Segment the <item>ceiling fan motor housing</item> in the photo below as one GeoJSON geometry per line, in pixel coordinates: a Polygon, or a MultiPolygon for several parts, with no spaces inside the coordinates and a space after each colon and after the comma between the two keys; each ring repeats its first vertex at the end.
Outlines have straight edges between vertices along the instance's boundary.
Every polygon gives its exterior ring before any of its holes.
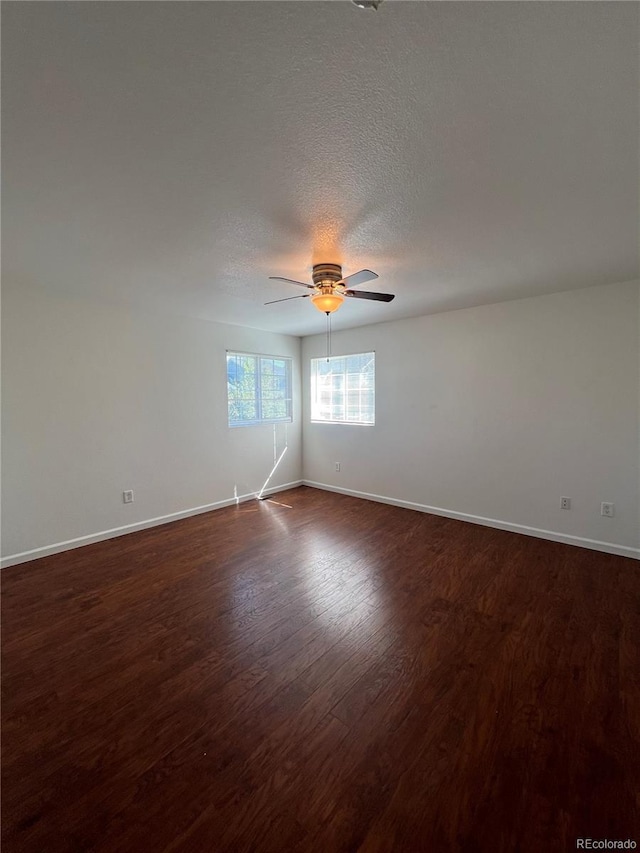
{"type": "Polygon", "coordinates": [[[342,270],[341,266],[336,264],[323,263],[314,265],[312,275],[313,282],[316,287],[321,286],[323,282],[330,282],[334,284],[342,280],[342,270]]]}

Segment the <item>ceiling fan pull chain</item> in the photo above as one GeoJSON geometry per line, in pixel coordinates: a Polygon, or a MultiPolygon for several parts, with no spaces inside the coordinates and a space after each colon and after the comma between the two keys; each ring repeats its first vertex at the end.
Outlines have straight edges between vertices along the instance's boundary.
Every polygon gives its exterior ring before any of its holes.
{"type": "Polygon", "coordinates": [[[325,312],[327,317],[326,332],[326,359],[329,363],[330,353],[330,316],[331,318],[330,312],[325,312]]]}

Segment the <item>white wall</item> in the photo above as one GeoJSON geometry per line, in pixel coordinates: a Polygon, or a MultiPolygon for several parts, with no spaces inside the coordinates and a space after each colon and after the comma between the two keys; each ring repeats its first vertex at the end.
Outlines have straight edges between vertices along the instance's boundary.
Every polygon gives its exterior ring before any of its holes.
{"type": "Polygon", "coordinates": [[[300,338],[196,320],[135,311],[119,306],[51,296],[43,290],[6,287],[3,293],[2,484],[2,554],[12,555],[226,500],[260,490],[274,463],[274,426],[228,429],[227,420],[225,349],[291,356],[294,361],[294,423],[275,426],[276,452],[289,445],[270,487],[301,480],[300,338]],[[135,502],[129,506],[122,503],[122,490],[134,489],[135,502]]]}
{"type": "Polygon", "coordinates": [[[621,553],[640,547],[639,370],[638,283],[627,283],[572,291],[353,329],[333,335],[333,354],[376,350],[376,424],[372,428],[309,423],[309,358],[324,354],[324,337],[316,336],[303,340],[304,481],[443,510],[496,521],[509,528],[531,527],[580,544],[614,543],[621,553]],[[600,501],[615,502],[615,518],[600,516],[600,501]],[[573,498],[570,512],[558,508],[561,495],[573,498]],[[336,461],[341,462],[341,473],[333,471],[336,461]]]}
{"type": "MultiPolygon", "coordinates": [[[[333,353],[376,350],[377,418],[374,428],[309,424],[308,405],[309,357],[325,352],[323,335],[303,341],[304,431],[304,477],[306,481],[519,528],[530,527],[585,544],[610,543],[622,551],[640,548],[640,430],[639,285],[621,283],[349,330],[334,335],[333,353]],[[616,517],[607,520],[598,514],[601,500],[616,502],[616,517]],[[573,497],[572,511],[559,510],[560,495],[573,497]]],[[[10,556],[220,502],[260,490],[274,463],[274,430],[269,427],[228,430],[226,419],[225,349],[285,354],[294,358],[294,423],[276,427],[276,453],[288,442],[287,453],[269,485],[275,487],[301,480],[301,403],[298,391],[300,339],[227,325],[133,311],[123,307],[51,296],[43,290],[6,287],[3,295],[2,554],[10,556]],[[135,504],[123,505],[121,491],[134,488],[135,504]]]]}

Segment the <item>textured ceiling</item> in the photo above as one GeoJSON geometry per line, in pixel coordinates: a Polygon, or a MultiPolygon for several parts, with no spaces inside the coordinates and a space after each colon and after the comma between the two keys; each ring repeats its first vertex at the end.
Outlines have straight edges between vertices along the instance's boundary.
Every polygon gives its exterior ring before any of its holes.
{"type": "Polygon", "coordinates": [[[295,287],[266,280],[270,274],[307,279],[314,261],[342,262],[346,274],[368,266],[381,275],[372,288],[397,294],[390,305],[349,299],[334,317],[338,328],[638,277],[638,5],[634,3],[384,2],[378,12],[360,10],[346,2],[253,2],[5,3],[3,10],[3,172],[4,280],[132,303],[154,311],[168,311],[296,334],[322,332],[325,320],[306,299],[264,307],[262,302],[299,294],[295,287]]]}

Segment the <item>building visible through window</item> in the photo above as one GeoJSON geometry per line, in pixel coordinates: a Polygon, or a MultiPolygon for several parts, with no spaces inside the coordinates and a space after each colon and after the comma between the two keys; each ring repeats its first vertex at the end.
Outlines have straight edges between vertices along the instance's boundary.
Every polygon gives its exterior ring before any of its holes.
{"type": "Polygon", "coordinates": [[[375,352],[342,356],[311,359],[311,421],[350,424],[371,425],[375,423],[375,352]]]}

